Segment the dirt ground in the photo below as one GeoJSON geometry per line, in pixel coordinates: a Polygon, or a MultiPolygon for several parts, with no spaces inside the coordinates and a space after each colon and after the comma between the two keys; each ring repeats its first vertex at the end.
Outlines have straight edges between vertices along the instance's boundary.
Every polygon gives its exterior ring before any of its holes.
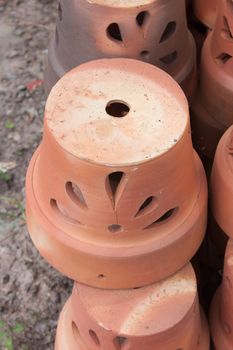
{"type": "Polygon", "coordinates": [[[55,331],[59,313],[71,290],[71,283],[55,271],[39,256],[28,235],[25,223],[24,204],[24,183],[27,166],[33,152],[40,142],[43,123],[43,112],[45,100],[41,82],[50,34],[54,27],[55,23],[57,3],[55,0],[0,0],[0,145],[0,267],[0,349],[28,350],[48,350],[53,349],[55,331]]]}

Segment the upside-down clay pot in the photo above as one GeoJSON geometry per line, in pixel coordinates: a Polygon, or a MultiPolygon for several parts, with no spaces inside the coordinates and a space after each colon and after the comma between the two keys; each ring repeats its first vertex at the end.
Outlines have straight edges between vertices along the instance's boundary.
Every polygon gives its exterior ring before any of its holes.
{"type": "Polygon", "coordinates": [[[192,102],[192,122],[194,142],[199,151],[208,157],[213,158],[219,140],[224,132],[233,122],[233,52],[233,2],[230,0],[223,0],[220,5],[214,30],[208,35],[203,48],[201,62],[200,83],[199,90],[192,102]]]}
{"type": "Polygon", "coordinates": [[[233,202],[233,127],[230,127],[224,135],[219,143],[216,153],[213,166],[211,177],[211,204],[212,210],[214,217],[218,224],[221,228],[229,237],[233,238],[233,218],[232,214],[233,202]]]}
{"type": "Polygon", "coordinates": [[[199,20],[201,22],[207,27],[211,29],[213,28],[216,20],[217,13],[218,7],[221,1],[222,0],[192,0],[192,3],[193,11],[195,15],[199,20]]]}
{"type": "Polygon", "coordinates": [[[68,0],[59,0],[58,15],[56,31],[49,47],[48,64],[45,76],[45,85],[47,94],[57,80],[74,67],[91,60],[102,58],[124,57],[138,59],[156,65],[170,74],[183,88],[189,99],[193,95],[196,84],[196,77],[195,44],[192,36],[187,28],[185,0],[134,0],[68,0]]]}
{"type": "Polygon", "coordinates": [[[178,349],[193,350],[209,350],[209,337],[207,323],[199,305],[195,275],[190,263],[176,274],[161,282],[137,289],[119,290],[102,290],[76,283],[71,297],[62,311],[58,325],[55,350],[61,350],[124,350],[174,350],[178,349]]]}
{"type": "Polygon", "coordinates": [[[186,264],[196,252],[203,238],[206,226],[207,196],[207,186],[202,164],[192,148],[187,100],[179,86],[169,75],[154,66],[130,59],[104,59],[83,64],[66,75],[54,87],[46,103],[43,141],[31,161],[27,176],[27,222],[32,239],[43,256],[57,269],[73,279],[86,284],[106,288],[132,288],[152,283],[170,275],[186,264]]]}
{"type": "Polygon", "coordinates": [[[223,277],[222,284],[216,293],[212,303],[210,317],[210,323],[212,336],[214,344],[215,350],[233,350],[233,329],[232,331],[233,324],[233,241],[230,239],[228,243],[225,257],[223,277]]]}

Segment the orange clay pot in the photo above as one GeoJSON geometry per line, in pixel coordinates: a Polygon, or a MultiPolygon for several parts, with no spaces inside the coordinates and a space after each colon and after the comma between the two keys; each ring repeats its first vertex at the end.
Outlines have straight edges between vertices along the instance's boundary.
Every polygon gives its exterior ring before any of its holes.
{"type": "Polygon", "coordinates": [[[190,263],[175,275],[159,283],[137,289],[119,290],[102,290],[78,284],[75,285],[72,295],[62,311],[58,325],[55,350],[62,350],[118,350],[122,349],[133,350],[172,350],[176,349],[195,350],[209,350],[209,337],[207,324],[204,316],[199,307],[195,275],[190,263]]]}
{"type": "Polygon", "coordinates": [[[167,74],[154,66],[130,59],[107,59],[87,63],[76,68],[59,81],[52,91],[47,102],[45,114],[44,135],[42,143],[31,161],[27,176],[27,222],[32,239],[43,256],[56,268],[76,281],[104,288],[130,288],[152,283],[170,275],[186,264],[196,252],[203,238],[206,226],[207,196],[207,186],[202,164],[192,148],[190,131],[188,105],[185,96],[176,82],[167,74]]]}
{"type": "Polygon", "coordinates": [[[185,0],[117,0],[59,0],[58,15],[56,32],[49,46],[48,67],[45,76],[46,93],[48,93],[59,78],[71,69],[85,62],[95,59],[101,58],[124,57],[138,59],[156,65],[170,74],[184,89],[189,98],[193,95],[196,84],[195,44],[192,35],[187,29],[185,0]]]}
{"type": "Polygon", "coordinates": [[[212,211],[216,221],[221,228],[228,236],[233,237],[233,217],[232,213],[233,203],[233,126],[227,130],[227,131],[222,138],[218,146],[213,166],[211,180],[211,201],[212,211]]]}
{"type": "Polygon", "coordinates": [[[216,350],[232,350],[233,348],[233,288],[233,241],[229,240],[227,247],[225,258],[223,279],[221,287],[218,290],[213,300],[211,309],[210,318],[211,331],[214,344],[216,350]]]}
{"type": "Polygon", "coordinates": [[[223,0],[220,7],[215,27],[213,31],[207,38],[202,52],[200,85],[199,90],[192,104],[192,119],[194,138],[194,142],[199,150],[207,156],[213,158],[216,147],[219,140],[224,132],[233,122],[233,116],[232,112],[233,108],[233,41],[232,37],[233,33],[233,6],[231,0],[223,0]]]}
{"type": "Polygon", "coordinates": [[[218,7],[221,1],[222,0],[192,0],[193,11],[195,15],[199,20],[201,22],[207,27],[211,29],[213,28],[216,20],[217,12],[218,7]]]}

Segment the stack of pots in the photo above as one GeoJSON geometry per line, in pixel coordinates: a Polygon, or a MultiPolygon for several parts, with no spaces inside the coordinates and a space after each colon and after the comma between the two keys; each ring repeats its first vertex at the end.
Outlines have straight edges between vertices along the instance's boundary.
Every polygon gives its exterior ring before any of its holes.
{"type": "Polygon", "coordinates": [[[58,16],[56,30],[49,47],[48,62],[45,77],[45,84],[47,95],[58,79],[71,69],[81,64],[94,59],[121,57],[137,59],[155,65],[169,73],[181,86],[190,100],[193,95],[196,85],[196,52],[194,39],[187,28],[185,0],[117,0],[60,0],[58,8],[58,16]]]}
{"type": "Polygon", "coordinates": [[[58,326],[56,341],[56,350],[140,350],[172,350],[176,349],[195,350],[209,350],[208,328],[198,301],[196,277],[189,261],[198,249],[205,233],[207,216],[207,187],[203,167],[192,146],[187,100],[179,86],[168,74],[149,64],[129,59],[103,59],[83,64],[66,74],[53,88],[46,104],[43,141],[32,158],[28,171],[26,187],[27,195],[27,221],[32,240],[40,252],[50,264],[75,281],[73,292],[61,314],[58,326]]]}
{"type": "Polygon", "coordinates": [[[194,144],[200,153],[209,159],[213,159],[217,145],[221,137],[226,130],[233,122],[233,51],[233,4],[232,0],[222,0],[220,3],[216,22],[213,31],[208,35],[203,48],[201,60],[200,75],[200,82],[198,90],[191,107],[192,111],[192,121],[194,144]]]}
{"type": "Polygon", "coordinates": [[[221,228],[230,238],[228,242],[226,251],[222,284],[218,290],[212,302],[211,315],[211,329],[215,347],[215,350],[233,350],[233,335],[232,331],[233,317],[233,296],[232,292],[233,284],[233,220],[232,216],[233,200],[233,127],[230,127],[222,138],[218,146],[215,157],[213,167],[211,181],[211,197],[212,211],[216,221],[221,228]]]}

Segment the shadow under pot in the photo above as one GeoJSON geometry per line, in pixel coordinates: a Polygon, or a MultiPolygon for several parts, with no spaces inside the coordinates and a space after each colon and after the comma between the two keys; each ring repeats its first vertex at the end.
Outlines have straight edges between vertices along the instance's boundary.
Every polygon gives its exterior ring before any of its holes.
{"type": "Polygon", "coordinates": [[[140,288],[123,290],[103,290],[75,283],[72,295],[64,307],[59,319],[56,338],[55,350],[94,350],[98,349],[119,350],[123,349],[132,350],[172,350],[176,349],[195,350],[209,350],[209,334],[206,319],[199,305],[195,275],[192,266],[188,264],[176,274],[161,282],[140,288]]]}
{"type": "Polygon", "coordinates": [[[203,167],[192,146],[190,131],[188,106],[186,98],[177,83],[167,74],[154,66],[130,59],[110,59],[90,62],[78,67],[63,77],[51,92],[46,105],[43,142],[32,158],[27,175],[27,221],[30,234],[36,246],[44,257],[57,269],[76,281],[103,288],[130,288],[149,284],[162,279],[177,271],[189,261],[198,249],[205,233],[207,216],[207,187],[203,167]]]}
{"type": "Polygon", "coordinates": [[[210,158],[213,159],[217,145],[222,135],[233,122],[233,117],[232,113],[233,107],[233,41],[232,37],[233,33],[233,24],[232,20],[233,14],[233,10],[232,1],[222,0],[214,29],[208,36],[203,47],[200,68],[200,82],[198,91],[191,104],[191,117],[194,145],[201,153],[210,158]]]}
{"type": "Polygon", "coordinates": [[[222,284],[217,291],[213,300],[210,315],[210,322],[211,332],[214,344],[215,350],[233,350],[233,334],[232,330],[233,320],[233,242],[231,238],[228,243],[225,257],[223,279],[222,284]]]}
{"type": "Polygon", "coordinates": [[[196,85],[196,52],[194,40],[187,27],[185,0],[168,1],[158,0],[126,0],[122,1],[96,0],[60,0],[58,7],[58,14],[56,30],[49,46],[48,60],[45,75],[45,86],[47,95],[58,80],[68,71],[85,62],[102,58],[118,58],[125,57],[140,60],[155,65],[169,73],[182,87],[189,98],[193,96],[196,85]]]}

